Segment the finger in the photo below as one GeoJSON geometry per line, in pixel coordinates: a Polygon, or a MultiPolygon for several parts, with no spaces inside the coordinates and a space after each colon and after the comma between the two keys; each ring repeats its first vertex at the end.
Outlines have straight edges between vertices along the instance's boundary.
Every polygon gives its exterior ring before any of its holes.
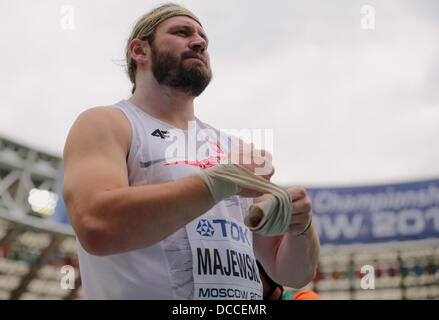
{"type": "MultiPolygon", "coordinates": [[[[267,159],[268,160],[272,160],[272,154],[268,151],[264,149],[253,149],[253,155],[256,157],[262,157],[267,159]]],[[[254,147],[254,145],[252,142],[252,146],[254,147]]]]}
{"type": "Polygon", "coordinates": [[[299,200],[306,197],[307,195],[306,190],[302,187],[293,187],[289,189],[288,188],[288,193],[289,192],[291,196],[293,201],[299,200]]]}
{"type": "Polygon", "coordinates": [[[306,197],[299,200],[293,200],[292,205],[292,214],[305,213],[307,213],[311,211],[312,209],[312,205],[310,199],[307,197],[306,197]]]}
{"type": "Polygon", "coordinates": [[[265,160],[271,162],[273,157],[272,158],[272,154],[268,151],[263,149],[259,149],[261,150],[258,150],[260,154],[261,157],[265,158],[265,160]]]}
{"type": "Polygon", "coordinates": [[[254,148],[254,143],[248,143],[243,140],[240,139],[239,145],[239,149],[240,151],[244,151],[251,152],[254,148]]]}
{"type": "Polygon", "coordinates": [[[270,181],[271,177],[274,175],[275,169],[273,165],[271,168],[271,172],[269,174],[261,176],[264,178],[269,181],[270,181]]]}
{"type": "Polygon", "coordinates": [[[266,163],[263,167],[255,167],[254,170],[254,174],[258,176],[260,176],[269,181],[272,176],[274,171],[274,167],[270,163],[266,163]]]}
{"type": "Polygon", "coordinates": [[[306,222],[309,220],[311,215],[310,212],[298,212],[300,213],[293,214],[291,217],[291,223],[296,224],[306,222]]]}
{"type": "Polygon", "coordinates": [[[291,216],[291,220],[289,226],[305,225],[310,221],[311,217],[309,214],[305,213],[299,213],[301,214],[293,215],[291,216]]]}
{"type": "Polygon", "coordinates": [[[257,169],[255,171],[256,174],[261,176],[268,180],[270,180],[271,177],[274,173],[274,168],[271,159],[272,158],[270,154],[264,150],[257,150],[253,152],[253,163],[257,169]]]}
{"type": "Polygon", "coordinates": [[[312,216],[310,214],[304,213],[300,213],[302,214],[298,214],[291,217],[291,221],[289,225],[290,228],[294,228],[298,226],[300,226],[303,228],[307,226],[310,222],[312,220],[312,216]]]}
{"type": "Polygon", "coordinates": [[[253,149],[252,152],[252,157],[253,161],[257,164],[271,163],[272,161],[272,157],[271,153],[265,150],[259,149],[253,149]]]}

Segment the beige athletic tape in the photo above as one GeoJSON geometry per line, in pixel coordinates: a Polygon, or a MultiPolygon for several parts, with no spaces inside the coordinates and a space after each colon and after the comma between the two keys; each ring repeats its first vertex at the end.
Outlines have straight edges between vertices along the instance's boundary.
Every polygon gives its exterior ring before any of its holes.
{"type": "Polygon", "coordinates": [[[255,190],[267,194],[267,199],[261,202],[254,204],[250,207],[248,215],[243,222],[248,226],[250,230],[266,236],[280,235],[287,232],[290,224],[292,211],[292,199],[290,194],[282,188],[271,183],[265,179],[236,164],[218,164],[199,173],[200,177],[209,189],[215,203],[239,192],[243,188],[255,190]]]}

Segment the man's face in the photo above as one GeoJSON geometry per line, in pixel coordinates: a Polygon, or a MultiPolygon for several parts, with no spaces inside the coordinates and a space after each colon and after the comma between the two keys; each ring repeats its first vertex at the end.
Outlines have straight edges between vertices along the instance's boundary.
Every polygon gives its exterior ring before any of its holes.
{"type": "Polygon", "coordinates": [[[212,77],[209,56],[207,50],[207,39],[201,26],[193,19],[183,16],[179,16],[168,19],[160,24],[156,30],[154,41],[151,48],[152,71],[157,81],[161,84],[179,89],[194,97],[198,96],[202,93],[209,83],[212,77]]]}

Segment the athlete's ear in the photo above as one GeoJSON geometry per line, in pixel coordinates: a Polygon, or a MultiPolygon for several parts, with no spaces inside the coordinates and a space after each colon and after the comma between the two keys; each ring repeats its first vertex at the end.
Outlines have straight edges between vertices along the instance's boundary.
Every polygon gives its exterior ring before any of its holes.
{"type": "Polygon", "coordinates": [[[144,64],[145,65],[149,65],[150,61],[151,53],[150,45],[149,45],[148,41],[144,41],[139,39],[133,39],[131,43],[130,44],[130,52],[133,60],[135,60],[138,65],[144,64]]]}

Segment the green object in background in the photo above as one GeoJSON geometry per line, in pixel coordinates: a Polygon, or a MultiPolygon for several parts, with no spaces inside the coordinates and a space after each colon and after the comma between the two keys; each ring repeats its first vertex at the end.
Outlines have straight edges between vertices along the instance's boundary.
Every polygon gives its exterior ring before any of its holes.
{"type": "Polygon", "coordinates": [[[409,268],[408,268],[403,264],[401,264],[399,272],[400,274],[403,279],[407,277],[408,276],[410,272],[409,268]]]}

